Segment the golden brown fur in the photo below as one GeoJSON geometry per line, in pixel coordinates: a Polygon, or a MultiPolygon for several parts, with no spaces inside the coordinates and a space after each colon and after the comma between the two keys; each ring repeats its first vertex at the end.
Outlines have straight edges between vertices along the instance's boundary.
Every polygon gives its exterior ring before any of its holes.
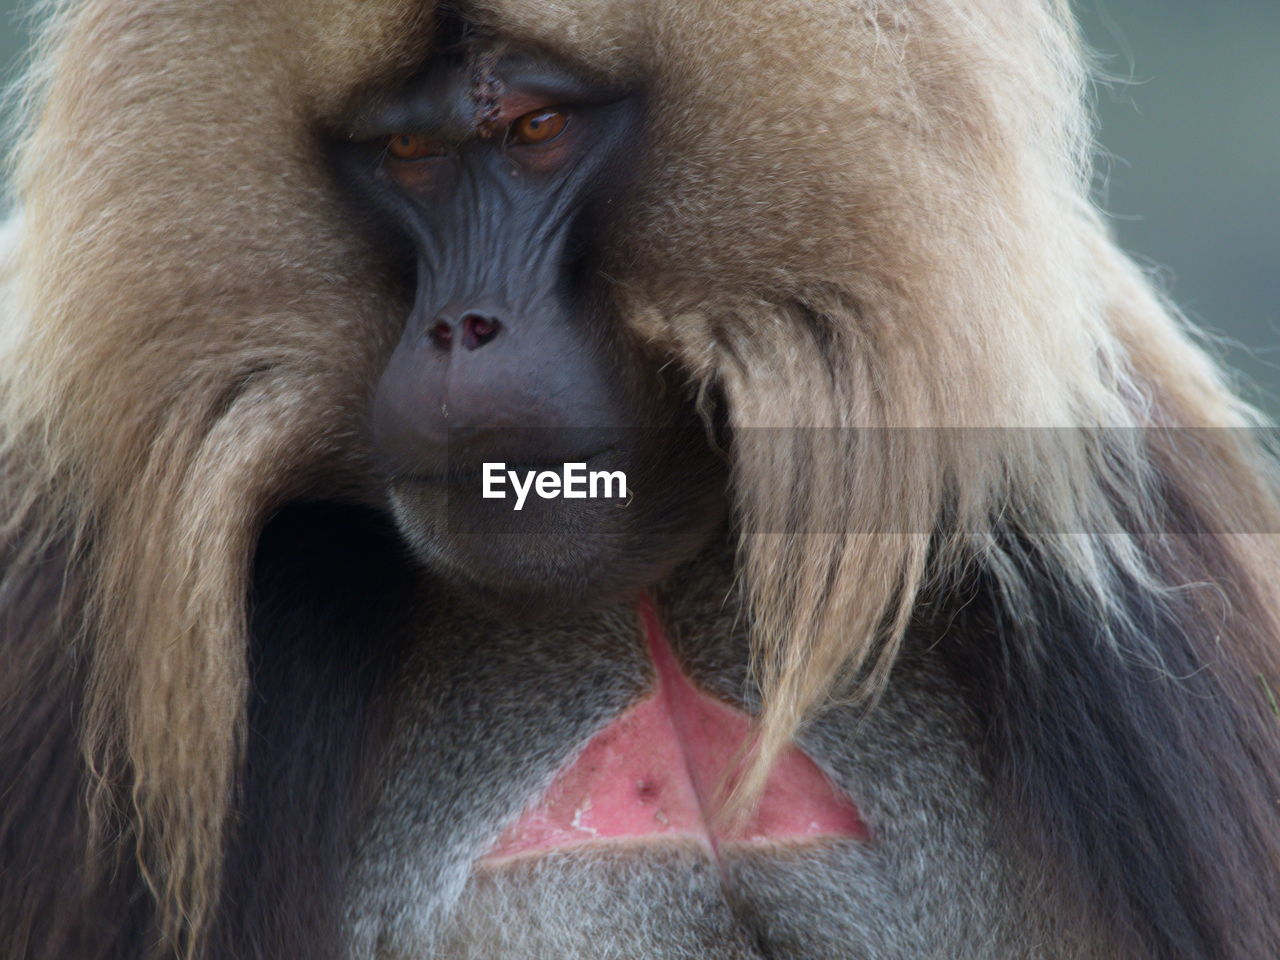
{"type": "MultiPolygon", "coordinates": [[[[740,1],[728,17],[710,0],[487,0],[469,7],[500,36],[545,48],[597,75],[643,82],[652,108],[646,185],[611,271],[636,330],[724,389],[738,438],[734,488],[765,708],[759,724],[765,762],[843,677],[859,677],[858,695],[874,692],[885,677],[928,572],[984,562],[1016,599],[1024,574],[993,533],[997,519],[1032,540],[1107,618],[1124,616],[1115,569],[1159,592],[1218,575],[1230,581],[1217,617],[1223,684],[1254,710],[1256,750],[1280,766],[1280,741],[1265,714],[1262,683],[1277,691],[1277,512],[1270,482],[1245,439],[1215,433],[1210,467],[1171,437],[1114,431],[1104,449],[1056,431],[846,431],[846,450],[805,458],[750,427],[1240,427],[1254,421],[1141,275],[1116,249],[1088,196],[1090,143],[1078,42],[1065,3],[740,1]],[[1102,533],[1162,512],[1162,484],[1173,485],[1218,536],[1219,570],[1190,557],[1155,563],[1163,540],[1102,533]],[[855,534],[828,533],[831,516],[847,516],[855,534]]],[[[368,385],[394,339],[399,305],[370,251],[351,234],[318,147],[356,92],[408,73],[430,41],[430,5],[393,0],[306,0],[272,5],[84,0],[58,9],[40,53],[16,167],[17,226],[4,275],[2,500],[13,578],[50,543],[69,544],[74,585],[88,596],[80,622],[67,621],[59,642],[90,645],[82,745],[101,825],[121,796],[169,937],[194,947],[214,906],[226,820],[245,732],[245,589],[257,531],[274,508],[305,495],[368,495],[359,417],[368,385]]]]}

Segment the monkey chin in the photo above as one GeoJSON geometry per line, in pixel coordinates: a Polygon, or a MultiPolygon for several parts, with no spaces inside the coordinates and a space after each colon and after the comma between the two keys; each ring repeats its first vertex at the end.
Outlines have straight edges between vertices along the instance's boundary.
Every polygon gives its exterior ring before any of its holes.
{"type": "Polygon", "coordinates": [[[389,498],[397,527],[415,556],[461,600],[485,613],[523,620],[542,620],[627,599],[656,584],[712,541],[725,522],[727,511],[723,491],[709,486],[678,506],[656,501],[644,506],[639,495],[628,501],[578,500],[531,500],[517,513],[508,501],[484,499],[472,487],[432,478],[397,482],[389,488],[389,498]]]}

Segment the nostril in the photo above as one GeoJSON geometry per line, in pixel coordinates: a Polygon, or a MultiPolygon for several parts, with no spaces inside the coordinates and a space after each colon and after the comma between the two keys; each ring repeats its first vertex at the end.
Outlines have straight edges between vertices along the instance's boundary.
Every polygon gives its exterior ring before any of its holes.
{"type": "Polygon", "coordinates": [[[453,330],[450,324],[442,320],[435,323],[429,331],[428,335],[433,345],[440,349],[445,350],[450,349],[453,337],[453,330]]]}
{"type": "Polygon", "coordinates": [[[501,325],[499,321],[495,318],[476,313],[468,313],[462,319],[462,329],[463,345],[468,349],[473,350],[486,344],[496,337],[501,325]]]}

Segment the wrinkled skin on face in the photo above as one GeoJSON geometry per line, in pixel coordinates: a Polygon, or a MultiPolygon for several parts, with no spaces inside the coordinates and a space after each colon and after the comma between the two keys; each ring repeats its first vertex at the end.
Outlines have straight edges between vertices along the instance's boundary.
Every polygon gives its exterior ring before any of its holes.
{"type": "Polygon", "coordinates": [[[656,581],[706,540],[724,516],[726,464],[709,442],[717,426],[699,414],[679,368],[643,349],[618,318],[600,263],[601,250],[626,217],[626,201],[642,131],[639,93],[591,85],[549,60],[511,53],[501,57],[481,51],[462,57],[442,57],[400,91],[356,113],[348,137],[335,145],[338,173],[392,256],[399,258],[415,297],[403,333],[377,385],[372,410],[373,439],[396,518],[407,540],[426,563],[482,603],[502,605],[523,615],[627,594],[656,581]],[[620,472],[628,479],[626,502],[529,498],[516,513],[509,501],[483,498],[481,472],[487,462],[534,470],[581,462],[588,471],[620,472]]]}

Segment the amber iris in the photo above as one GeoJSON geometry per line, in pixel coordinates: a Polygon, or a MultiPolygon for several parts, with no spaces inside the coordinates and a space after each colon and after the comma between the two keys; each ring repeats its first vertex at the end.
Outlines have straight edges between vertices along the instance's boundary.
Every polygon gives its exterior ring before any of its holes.
{"type": "Polygon", "coordinates": [[[387,142],[387,152],[396,160],[410,161],[443,154],[444,150],[439,143],[422,136],[406,133],[392,135],[387,142]]]}
{"type": "Polygon", "coordinates": [[[510,138],[513,143],[524,145],[534,145],[548,142],[556,138],[563,131],[568,119],[565,113],[554,110],[543,109],[534,111],[521,116],[512,122],[510,129],[510,138]]]}

